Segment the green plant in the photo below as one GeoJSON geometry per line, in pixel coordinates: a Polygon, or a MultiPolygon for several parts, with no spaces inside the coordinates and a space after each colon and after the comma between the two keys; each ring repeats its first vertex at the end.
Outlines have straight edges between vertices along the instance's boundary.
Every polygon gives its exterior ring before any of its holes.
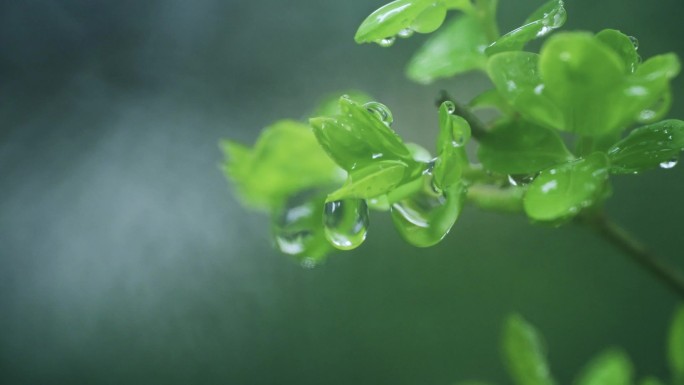
{"type": "Polygon", "coordinates": [[[671,101],[669,82],[681,70],[678,58],[672,52],[641,60],[635,39],[616,30],[556,33],[543,43],[539,54],[523,51],[527,42],[544,37],[564,24],[566,14],[562,0],[551,0],[532,13],[521,27],[500,36],[495,18],[497,0],[396,0],[376,10],[361,24],[354,38],[358,43],[375,42],[384,47],[415,33],[435,33],[409,62],[406,72],[410,79],[425,83],[470,71],[486,72],[495,88],[476,96],[464,106],[443,95],[438,104],[439,132],[434,155],[414,143],[405,143],[391,128],[393,120],[390,109],[357,91],[323,101],[308,122],[282,120],[265,129],[252,149],[228,140],[221,143],[227,159],[223,169],[245,202],[272,215],[275,242],[280,251],[294,256],[309,267],[321,262],[334,249],[348,250],[359,246],[366,238],[369,210],[389,211],[395,226],[406,242],[419,247],[433,246],[446,236],[467,201],[485,210],[525,213],[533,222],[560,225],[572,221],[585,224],[647,268],[678,293],[684,296],[684,279],[674,268],[664,265],[630,235],[607,218],[601,207],[611,194],[610,175],[639,173],[651,168],[673,168],[684,145],[684,120],[663,120],[671,101]],[[498,117],[485,125],[472,111],[490,107],[498,111],[498,117]],[[476,141],[478,164],[465,148],[476,141]],[[449,10],[458,11],[458,16],[444,23],[449,10]]]}
{"type": "MultiPolygon", "coordinates": [[[[517,385],[552,385],[557,383],[553,378],[546,356],[546,349],[542,337],[536,329],[519,315],[513,314],[506,319],[501,336],[501,346],[502,360],[513,383],[517,385]]],[[[573,382],[577,385],[629,385],[634,384],[635,370],[626,352],[616,347],[612,347],[604,350],[592,358],[578,374],[573,382]]],[[[671,379],[669,383],[676,385],[684,384],[684,325],[684,307],[680,307],[675,313],[672,319],[667,344],[667,349],[671,379]]],[[[635,383],[642,385],[657,385],[666,383],[650,375],[635,383]]],[[[459,385],[482,385],[486,383],[477,381],[460,382],[459,385]]]]}

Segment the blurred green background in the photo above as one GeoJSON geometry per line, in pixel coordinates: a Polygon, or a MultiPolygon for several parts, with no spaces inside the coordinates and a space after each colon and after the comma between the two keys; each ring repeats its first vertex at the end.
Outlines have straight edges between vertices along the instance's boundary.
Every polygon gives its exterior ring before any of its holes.
{"type": "MultiPolygon", "coordinates": [[[[343,89],[361,88],[393,110],[396,130],[407,139],[431,146],[438,128],[434,99],[443,88],[464,102],[489,85],[483,76],[471,75],[429,86],[418,86],[404,79],[403,66],[425,36],[402,40],[389,49],[353,43],[356,26],[383,1],[264,0],[259,2],[210,0],[28,1],[0,2],[0,360],[1,384],[412,384],[448,384],[473,377],[508,384],[498,355],[500,323],[508,312],[518,311],[545,333],[553,371],[561,383],[569,383],[588,357],[610,345],[623,346],[637,364],[637,374],[666,376],[665,347],[666,326],[677,299],[643,271],[585,229],[572,226],[556,229],[528,225],[527,219],[467,209],[444,243],[423,251],[401,242],[387,215],[373,215],[368,242],[355,251],[334,255],[326,265],[308,271],[272,249],[267,218],[242,207],[219,171],[218,139],[228,137],[251,145],[263,127],[280,118],[304,118],[321,96],[343,89]]],[[[623,225],[641,236],[657,253],[683,268],[684,166],[614,179],[615,194],[607,209],[623,225]]],[[[567,0],[568,29],[600,30],[609,26],[638,37],[643,57],[672,50],[684,58],[684,3],[680,0],[567,0]]],[[[540,1],[500,1],[502,32],[517,26],[540,1]]],[[[675,80],[672,117],[684,118],[684,76],[675,80]]]]}

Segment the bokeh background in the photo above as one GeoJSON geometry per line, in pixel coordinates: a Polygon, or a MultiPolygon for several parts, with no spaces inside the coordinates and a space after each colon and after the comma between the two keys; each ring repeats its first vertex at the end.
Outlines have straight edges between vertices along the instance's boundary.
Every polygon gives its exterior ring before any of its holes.
{"type": "MultiPolygon", "coordinates": [[[[622,346],[636,362],[637,374],[667,376],[664,345],[666,326],[677,299],[661,285],[589,231],[572,225],[559,229],[528,225],[527,219],[467,209],[444,243],[424,251],[401,242],[387,215],[373,215],[369,240],[356,251],[337,254],[323,266],[308,271],[272,249],[267,216],[243,208],[220,172],[220,137],[252,144],[263,127],[280,118],[304,118],[321,96],[354,87],[366,90],[393,109],[396,129],[406,138],[430,147],[437,133],[434,100],[441,88],[465,101],[489,85],[482,75],[470,75],[425,87],[406,81],[402,68],[425,36],[402,40],[389,49],[353,43],[355,27],[383,1],[266,0],[253,2],[232,0],[0,1],[0,384],[448,384],[473,377],[508,384],[499,356],[498,340],[504,315],[518,311],[545,333],[553,371],[560,383],[568,383],[587,359],[606,346],[622,346]]],[[[607,209],[620,223],[641,236],[655,252],[683,268],[684,166],[614,179],[615,194],[607,209]]],[[[568,29],[617,28],[639,38],[643,57],[672,50],[684,58],[684,3],[680,0],[567,0],[568,29]]],[[[500,1],[502,32],[515,27],[540,1],[500,1]]],[[[675,81],[672,117],[684,117],[684,76],[675,81]]]]}

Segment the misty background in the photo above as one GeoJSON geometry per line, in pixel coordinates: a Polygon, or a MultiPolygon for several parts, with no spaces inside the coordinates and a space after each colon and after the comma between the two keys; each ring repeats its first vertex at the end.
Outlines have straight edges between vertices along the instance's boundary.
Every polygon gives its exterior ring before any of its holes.
{"type": "MultiPolygon", "coordinates": [[[[482,75],[469,75],[423,87],[404,79],[403,67],[425,36],[398,41],[392,48],[354,44],[353,35],[360,22],[384,1],[269,0],[254,2],[229,0],[69,1],[0,1],[0,383],[5,384],[449,384],[469,378],[510,384],[499,358],[498,339],[504,316],[519,311],[545,334],[552,369],[560,383],[567,383],[591,356],[607,346],[622,346],[635,362],[638,376],[657,375],[667,379],[665,352],[666,327],[677,299],[646,273],[585,229],[569,225],[560,229],[529,225],[526,218],[466,210],[443,243],[426,250],[410,247],[399,238],[386,214],[372,215],[369,239],[356,251],[334,254],[325,265],[309,271],[272,249],[267,217],[242,207],[218,168],[223,157],[216,143],[224,137],[252,145],[262,128],[281,118],[305,118],[322,96],[355,87],[366,91],[393,109],[396,130],[405,138],[431,147],[438,129],[434,98],[444,89],[463,102],[490,86],[482,75]]],[[[683,268],[684,166],[613,179],[615,193],[607,209],[616,220],[639,235],[658,254],[683,268]]],[[[567,30],[615,28],[637,37],[644,57],[672,50],[684,58],[684,4],[679,0],[567,0],[567,30]]],[[[516,27],[541,1],[500,1],[501,31],[516,27]]],[[[674,80],[672,117],[684,118],[684,76],[674,80]]]]}

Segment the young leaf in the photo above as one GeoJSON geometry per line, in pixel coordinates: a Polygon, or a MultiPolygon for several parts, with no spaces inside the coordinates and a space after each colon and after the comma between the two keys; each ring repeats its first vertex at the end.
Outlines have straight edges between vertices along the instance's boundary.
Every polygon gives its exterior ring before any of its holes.
{"type": "Polygon", "coordinates": [[[524,25],[504,35],[487,47],[485,53],[490,56],[500,52],[521,50],[527,42],[546,35],[555,29],[559,28],[566,22],[566,12],[563,6],[563,0],[551,0],[540,7],[525,21],[524,25]]]}
{"type": "Polygon", "coordinates": [[[673,385],[680,385],[684,384],[684,306],[680,305],[677,309],[673,317],[669,331],[668,344],[668,359],[673,381],[673,385]]]}
{"type": "Polygon", "coordinates": [[[469,125],[466,120],[459,116],[451,114],[455,108],[452,102],[446,101],[440,107],[439,112],[440,132],[437,143],[438,155],[436,159],[433,171],[435,186],[439,189],[447,189],[452,185],[459,182],[463,168],[468,164],[464,146],[470,138],[471,130],[469,125]]]}
{"type": "Polygon", "coordinates": [[[226,176],[233,182],[240,197],[248,204],[260,209],[272,209],[281,205],[287,197],[299,191],[339,182],[341,171],[319,146],[311,130],[307,125],[292,120],[281,120],[268,127],[262,132],[253,149],[225,140],[221,145],[227,159],[223,166],[226,176]]]}
{"type": "MultiPolygon", "coordinates": [[[[384,160],[399,160],[409,163],[413,163],[410,153],[397,134],[375,112],[371,112],[365,107],[360,105],[343,96],[340,100],[340,114],[332,117],[322,117],[310,119],[316,138],[323,148],[338,165],[348,171],[364,167],[373,162],[384,160]]],[[[387,116],[391,116],[388,110],[383,110],[387,116]]],[[[378,108],[375,103],[373,108],[378,108]]]]}
{"type": "Polygon", "coordinates": [[[667,120],[657,123],[640,127],[634,130],[626,137],[613,145],[608,151],[608,155],[611,165],[610,171],[615,174],[633,173],[656,167],[663,164],[677,160],[680,152],[684,149],[684,121],[678,120],[667,120]]]}
{"type": "Polygon", "coordinates": [[[608,177],[608,161],[604,153],[594,153],[586,158],[570,162],[542,171],[538,177],[530,184],[524,198],[524,210],[531,219],[542,221],[552,221],[572,216],[578,213],[580,209],[590,206],[601,197],[608,177]]]}
{"type": "Polygon", "coordinates": [[[412,58],[407,67],[406,72],[408,78],[420,83],[426,84],[440,78],[449,77],[472,70],[485,68],[487,60],[483,52],[487,41],[479,21],[476,17],[464,14],[451,21],[443,28],[428,39],[412,58]]]}
{"type": "Polygon", "coordinates": [[[637,49],[635,45],[635,40],[617,30],[611,29],[605,29],[596,34],[596,37],[599,41],[608,46],[622,59],[624,66],[630,72],[634,72],[638,66],[641,59],[637,52],[637,49]]]}
{"type": "Polygon", "coordinates": [[[405,163],[398,161],[387,160],[373,163],[363,168],[351,171],[345,184],[339,189],[328,195],[327,202],[350,198],[367,199],[377,197],[386,194],[399,184],[403,179],[408,167],[405,163]]]}
{"type": "MultiPolygon", "coordinates": [[[[442,23],[445,17],[447,8],[442,1],[426,0],[397,0],[383,6],[372,13],[362,22],[357,31],[354,38],[357,43],[377,42],[382,45],[391,45],[395,36],[400,35],[405,31],[415,31],[421,33],[428,33],[437,29],[442,23]]],[[[453,7],[459,6],[461,2],[451,1],[449,5],[453,7]]]]}
{"type": "Polygon", "coordinates": [[[420,187],[413,194],[399,201],[392,203],[391,208],[391,216],[396,229],[407,242],[417,247],[428,247],[439,243],[448,233],[460,214],[465,200],[466,187],[460,183],[451,186],[448,190],[441,192],[434,189],[432,177],[429,173],[423,175],[408,185],[411,190],[416,186],[420,187]]]}
{"type": "Polygon", "coordinates": [[[557,128],[561,126],[564,120],[562,112],[547,96],[538,69],[539,56],[533,53],[523,52],[505,52],[493,56],[489,59],[487,73],[502,97],[527,120],[551,128],[557,128]]]}
{"type": "Polygon", "coordinates": [[[480,146],[478,150],[478,157],[486,169],[505,174],[531,174],[550,167],[556,164],[567,162],[573,158],[572,154],[568,151],[559,135],[554,131],[526,121],[520,119],[498,122],[486,136],[480,140],[480,146]]]}
{"type": "Polygon", "coordinates": [[[508,317],[504,326],[502,345],[503,359],[510,376],[516,385],[552,385],[556,383],[551,376],[546,359],[546,355],[541,337],[534,327],[527,322],[519,315],[513,314],[508,317]]]}
{"type": "Polygon", "coordinates": [[[633,368],[628,356],[623,351],[616,349],[608,349],[592,359],[583,370],[579,377],[575,382],[575,385],[632,385],[633,368]]]}

